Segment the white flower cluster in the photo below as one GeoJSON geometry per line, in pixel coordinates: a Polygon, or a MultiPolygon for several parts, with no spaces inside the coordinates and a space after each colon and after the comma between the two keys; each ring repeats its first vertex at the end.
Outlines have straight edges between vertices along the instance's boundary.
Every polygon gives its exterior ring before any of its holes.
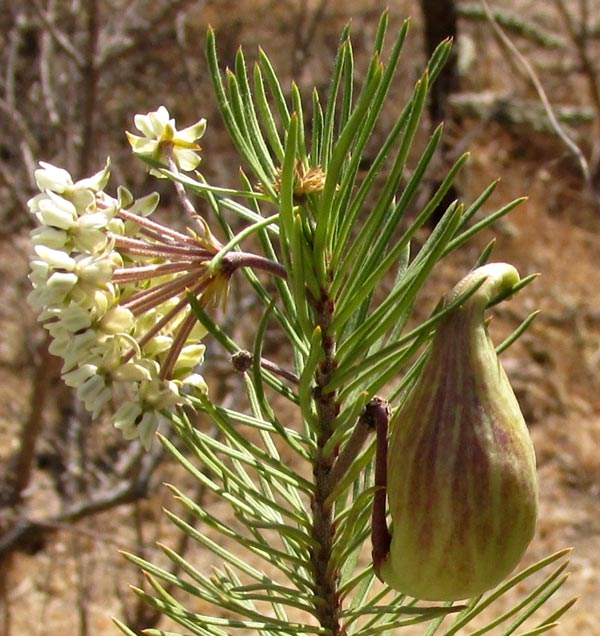
{"type": "Polygon", "coordinates": [[[29,299],[52,338],[49,351],[63,359],[62,376],[67,385],[76,388],[77,395],[94,417],[107,407],[117,409],[112,418],[114,424],[128,440],[138,436],[146,448],[150,447],[163,410],[185,402],[190,391],[207,391],[204,379],[194,370],[203,361],[204,347],[200,339],[206,334],[189,309],[186,295],[190,290],[198,296],[206,291],[212,281],[206,277],[206,264],[214,252],[207,243],[196,235],[179,233],[148,219],[158,204],[158,194],[135,201],[127,190],[120,188],[116,199],[103,192],[111,172],[109,161],[106,167],[91,178],[74,182],[67,171],[45,163],[34,173],[40,193],[27,203],[41,225],[32,232],[34,255],[29,278],[33,286],[29,299]]]}

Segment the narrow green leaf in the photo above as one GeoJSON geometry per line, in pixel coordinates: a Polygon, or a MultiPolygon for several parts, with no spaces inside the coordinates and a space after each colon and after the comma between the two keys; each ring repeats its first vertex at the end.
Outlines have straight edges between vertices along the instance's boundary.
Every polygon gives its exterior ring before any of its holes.
{"type": "MultiPolygon", "coordinates": [[[[240,431],[223,418],[222,413],[216,410],[206,398],[203,402],[203,410],[211,415],[213,422],[223,433],[227,440],[227,444],[221,442],[208,436],[193,428],[188,428],[186,440],[191,451],[195,453],[196,445],[206,444],[227,456],[240,461],[264,474],[272,474],[275,478],[307,493],[312,493],[313,485],[284,463],[273,458],[265,451],[254,444],[240,431]]],[[[175,453],[179,462],[193,475],[201,481],[206,477],[198,474],[198,470],[169,444],[168,440],[165,440],[170,452],[175,453]]],[[[180,418],[174,418],[174,424],[184,425],[184,421],[180,418]]]]}
{"type": "Polygon", "coordinates": [[[465,609],[465,605],[459,606],[401,606],[395,604],[391,605],[383,605],[373,606],[367,605],[359,609],[355,609],[342,612],[342,616],[347,616],[355,618],[361,616],[384,614],[413,615],[431,618],[441,616],[445,616],[465,609]]]}
{"type": "Polygon", "coordinates": [[[269,579],[265,573],[251,566],[246,562],[251,553],[264,561],[269,563],[282,573],[292,582],[307,593],[312,591],[312,583],[310,579],[304,576],[303,562],[290,553],[284,554],[285,558],[280,558],[282,553],[272,549],[265,549],[264,545],[259,544],[247,537],[242,537],[200,507],[196,507],[193,511],[197,518],[218,532],[222,536],[239,545],[245,553],[241,556],[224,548],[221,543],[210,538],[204,533],[198,531],[176,515],[165,509],[165,514],[177,528],[189,535],[191,539],[223,560],[255,580],[264,582],[269,579]]]}
{"type": "Polygon", "coordinates": [[[240,101],[243,107],[243,116],[245,120],[250,142],[253,146],[255,155],[258,159],[269,181],[273,180],[275,169],[271,155],[263,136],[258,120],[257,114],[255,110],[253,98],[249,83],[246,62],[242,49],[239,47],[235,59],[235,70],[236,86],[239,92],[240,101]]]}
{"type": "Polygon", "coordinates": [[[312,109],[313,113],[312,126],[311,149],[311,155],[313,166],[322,165],[322,150],[324,141],[323,137],[324,133],[324,117],[322,108],[317,90],[314,88],[312,95],[312,109]]]}
{"type": "MultiPolygon", "coordinates": [[[[551,625],[553,626],[557,624],[556,622],[578,601],[578,597],[574,597],[561,606],[561,607],[544,620],[540,627],[547,625],[551,625]]],[[[526,634],[522,636],[527,636],[526,634]]]]}
{"type": "Polygon", "coordinates": [[[237,344],[217,325],[210,318],[206,313],[193,293],[189,292],[187,296],[191,308],[198,320],[204,327],[217,341],[226,350],[231,353],[235,353],[240,350],[237,344]]]}
{"type": "MultiPolygon", "coordinates": [[[[273,198],[263,192],[257,191],[250,187],[248,182],[248,189],[240,190],[215,186],[202,181],[201,174],[195,178],[187,174],[177,172],[173,172],[163,167],[160,172],[172,180],[180,182],[189,189],[199,194],[204,195],[210,194],[221,197],[241,197],[247,200],[254,201],[263,201],[270,202],[273,198]]],[[[262,219],[262,215],[255,215],[250,209],[235,201],[229,200],[228,202],[233,210],[234,210],[243,218],[253,221],[258,221],[262,219]]],[[[272,230],[276,233],[277,227],[275,223],[272,230]]],[[[154,167],[160,167],[160,164],[154,162],[154,167]]]]}
{"type": "MultiPolygon", "coordinates": [[[[286,245],[290,245],[293,230],[294,214],[294,188],[295,178],[294,176],[297,158],[297,143],[299,122],[296,113],[291,116],[286,132],[285,155],[281,170],[279,201],[282,240],[286,245]]],[[[290,273],[291,263],[286,263],[286,268],[290,273]]],[[[284,250],[284,258],[287,251],[288,250],[284,250]]]]}
{"type": "Polygon", "coordinates": [[[279,218],[278,213],[267,218],[257,222],[239,231],[229,242],[225,244],[211,260],[208,266],[209,271],[214,272],[217,270],[222,261],[225,256],[247,238],[272,224],[276,224],[279,218]]]}
{"type": "Polygon", "coordinates": [[[504,291],[491,299],[486,307],[492,307],[497,304],[508,298],[510,298],[517,294],[519,291],[528,285],[540,275],[538,274],[532,274],[520,280],[519,282],[509,289],[504,290],[504,291]]]}
{"type": "Polygon", "coordinates": [[[495,601],[514,587],[537,572],[560,559],[570,552],[570,547],[554,553],[519,572],[486,596],[478,599],[460,616],[444,634],[444,636],[453,636],[463,627],[469,623],[472,619],[495,601]]]}
{"type": "Polygon", "coordinates": [[[561,623],[555,622],[556,623],[551,623],[540,626],[519,634],[519,636],[536,636],[540,634],[545,633],[550,630],[558,626],[561,623]]]}
{"type": "Polygon", "coordinates": [[[509,636],[512,634],[541,607],[545,604],[564,583],[568,577],[568,573],[555,581],[554,584],[546,588],[543,594],[538,594],[536,599],[527,610],[522,613],[513,623],[502,632],[501,636],[509,636]]]}
{"type": "Polygon", "coordinates": [[[317,368],[320,362],[324,359],[324,355],[322,345],[322,333],[320,327],[315,327],[311,340],[310,352],[300,377],[298,392],[302,416],[309,431],[316,432],[317,422],[316,416],[314,410],[312,390],[312,385],[314,381],[317,368]]]}
{"type": "MultiPolygon", "coordinates": [[[[210,318],[201,306],[196,297],[192,294],[188,294],[188,299],[192,310],[198,320],[217,341],[229,352],[233,354],[240,351],[239,346],[215,323],[210,318]]],[[[292,402],[297,404],[297,396],[291,391],[287,385],[283,384],[281,380],[269,372],[263,369],[262,372],[264,380],[272,388],[292,402]]],[[[193,396],[189,399],[194,400],[193,396]]]]}
{"type": "Polygon", "coordinates": [[[409,332],[388,345],[379,349],[373,354],[354,365],[346,365],[340,364],[331,382],[327,386],[325,390],[329,391],[344,385],[349,379],[355,379],[361,375],[371,373],[377,375],[376,366],[388,359],[393,359],[394,355],[404,353],[408,350],[407,345],[415,341],[423,342],[434,329],[438,323],[452,313],[477,291],[484,281],[482,280],[449,303],[436,309],[431,316],[409,332]]]}
{"type": "Polygon", "coordinates": [[[459,231],[464,230],[476,214],[480,211],[483,206],[493,194],[499,182],[499,178],[484,189],[484,190],[477,198],[464,212],[459,231]]]}
{"type": "MultiPolygon", "coordinates": [[[[352,281],[355,281],[358,273],[358,284],[351,283],[341,294],[338,301],[342,306],[346,301],[347,290],[358,287],[366,277],[362,272],[372,270],[372,262],[380,262],[392,234],[413,196],[425,170],[432,157],[441,137],[441,126],[433,135],[407,187],[403,192],[400,202],[392,207],[394,198],[404,174],[405,165],[424,107],[428,88],[427,77],[416,84],[411,104],[410,114],[403,133],[400,147],[386,180],[366,222],[359,232],[342,263],[337,278],[352,269],[352,281]]],[[[410,237],[406,232],[401,242],[406,243],[410,237]]]]}
{"type": "MultiPolygon", "coordinates": [[[[346,126],[335,143],[329,163],[326,167],[326,178],[324,188],[319,203],[319,209],[314,241],[315,245],[314,252],[317,254],[328,255],[328,246],[336,224],[332,217],[334,207],[333,202],[345,162],[348,160],[348,154],[360,131],[367,112],[375,95],[383,74],[382,66],[375,61],[371,65],[375,65],[371,81],[365,84],[352,114],[346,126]]],[[[325,283],[325,272],[318,272],[325,283]]]]}
{"type": "Polygon", "coordinates": [[[532,323],[535,319],[539,313],[539,311],[535,311],[525,318],[516,330],[501,343],[496,347],[496,353],[499,355],[507,349],[517,340],[522,336],[532,323]]]}
{"type": "Polygon", "coordinates": [[[436,48],[428,62],[427,70],[429,74],[431,82],[435,82],[439,74],[447,62],[451,52],[453,43],[451,39],[445,39],[436,48]]]}
{"type": "Polygon", "coordinates": [[[284,130],[288,129],[290,124],[290,113],[285,100],[284,94],[279,81],[268,57],[262,48],[259,48],[259,62],[276,105],[284,130]]]}
{"type": "Polygon", "coordinates": [[[255,173],[261,177],[261,181],[269,183],[268,175],[264,171],[252,147],[248,142],[248,135],[243,115],[240,111],[239,97],[236,92],[235,82],[230,81],[233,74],[229,73],[229,89],[234,88],[234,95],[228,95],[221,77],[218,60],[214,30],[209,29],[207,34],[206,47],[206,56],[210,74],[220,111],[231,138],[239,152],[247,161],[255,173]]]}
{"type": "MultiPolygon", "coordinates": [[[[382,13],[380,17],[374,39],[373,50],[374,54],[382,55],[382,54],[389,21],[389,9],[385,9],[382,13]]],[[[408,25],[408,20],[405,20],[402,29],[404,30],[408,25]]]]}
{"type": "MultiPolygon", "coordinates": [[[[253,128],[248,106],[240,93],[240,88],[236,75],[228,69],[226,75],[229,98],[229,104],[232,115],[236,122],[238,131],[243,137],[243,141],[238,142],[242,155],[265,188],[272,184],[274,173],[274,167],[269,156],[264,154],[269,152],[256,140],[256,134],[261,135],[260,131],[256,132],[253,128]]],[[[253,104],[250,100],[250,109],[253,104]]]]}
{"type": "MultiPolygon", "coordinates": [[[[367,465],[372,461],[374,453],[374,440],[356,459],[346,474],[335,486],[330,494],[328,495],[327,502],[333,504],[351,485],[360,475],[367,465]]],[[[367,493],[365,496],[366,500],[373,495],[370,491],[366,491],[367,493]]]]}
{"type": "Polygon", "coordinates": [[[264,129],[272,149],[279,162],[282,163],[284,156],[284,149],[268,99],[265,88],[262,71],[260,66],[257,63],[254,68],[254,91],[255,99],[264,129]]]}
{"type": "Polygon", "coordinates": [[[290,269],[290,275],[295,307],[296,317],[305,338],[309,338],[313,328],[314,322],[311,318],[307,295],[307,289],[312,291],[314,297],[320,297],[320,289],[312,268],[313,262],[305,238],[302,219],[298,213],[293,218],[293,228],[291,238],[291,247],[292,265],[290,269]]]}
{"type": "Polygon", "coordinates": [[[353,400],[343,404],[342,410],[336,419],[334,432],[328,440],[323,448],[323,452],[324,456],[330,456],[342,443],[344,439],[349,433],[349,432],[356,424],[360,415],[369,399],[367,392],[363,392],[353,400]]]}
{"type": "Polygon", "coordinates": [[[496,243],[496,239],[492,239],[486,246],[477,260],[474,266],[476,268],[484,265],[488,262],[496,243]]]}
{"type": "MultiPolygon", "coordinates": [[[[365,351],[384,333],[395,324],[396,314],[411,306],[418,291],[441,256],[459,223],[462,210],[461,206],[452,205],[447,211],[435,228],[418,255],[408,269],[406,275],[398,285],[392,289],[386,298],[380,305],[347,340],[343,342],[338,351],[338,357],[340,365],[351,364],[365,351]]],[[[335,314],[334,323],[346,321],[335,314]]]]}
{"type": "MultiPolygon", "coordinates": [[[[427,630],[422,636],[434,636],[444,621],[445,616],[440,616],[440,617],[432,621],[431,625],[429,626],[427,630]]],[[[445,607],[450,607],[453,605],[453,601],[448,601],[443,603],[445,607]]]]}
{"type": "Polygon", "coordinates": [[[483,627],[473,632],[472,636],[480,636],[488,632],[497,626],[500,625],[529,605],[534,606],[542,593],[549,588],[551,588],[553,583],[557,580],[563,580],[559,577],[567,567],[568,562],[564,562],[557,568],[543,581],[541,585],[536,588],[529,594],[525,596],[511,607],[509,610],[503,613],[483,627]]]}
{"type": "Polygon", "coordinates": [[[328,167],[333,147],[335,122],[335,118],[337,110],[338,97],[342,81],[343,71],[348,53],[351,46],[349,38],[350,26],[347,24],[342,33],[338,47],[334,64],[331,74],[324,117],[323,134],[321,148],[320,162],[324,169],[328,167]]]}
{"type": "Polygon", "coordinates": [[[354,63],[352,46],[347,46],[345,50],[345,55],[344,64],[342,70],[341,84],[342,88],[341,93],[342,98],[337,127],[340,134],[348,122],[352,110],[354,75],[354,63]]]}
{"type": "Polygon", "coordinates": [[[116,626],[127,636],[138,636],[138,634],[137,634],[130,629],[123,623],[115,617],[111,617],[111,619],[116,626]]]}
{"type": "Polygon", "coordinates": [[[304,160],[307,156],[306,142],[305,138],[304,121],[302,99],[300,92],[296,83],[293,82],[291,86],[291,94],[293,111],[296,115],[298,120],[297,145],[297,153],[299,157],[304,160]]]}
{"type": "Polygon", "coordinates": [[[462,245],[468,240],[480,232],[485,228],[491,225],[496,221],[507,214],[518,205],[525,200],[525,197],[511,202],[494,213],[487,216],[454,238],[448,245],[444,254],[444,256],[455,250],[462,245]]]}

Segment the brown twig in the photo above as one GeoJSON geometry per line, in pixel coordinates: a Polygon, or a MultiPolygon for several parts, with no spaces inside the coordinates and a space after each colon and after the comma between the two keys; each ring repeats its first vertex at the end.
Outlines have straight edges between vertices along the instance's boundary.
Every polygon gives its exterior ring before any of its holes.
{"type": "Polygon", "coordinates": [[[25,422],[20,435],[19,449],[12,460],[8,472],[8,487],[3,496],[2,505],[11,507],[20,505],[25,490],[29,485],[33,471],[38,438],[42,430],[44,413],[50,385],[58,373],[57,359],[48,352],[49,337],[39,345],[39,358],[37,362],[33,381],[32,396],[29,415],[25,422]]]}
{"type": "Polygon", "coordinates": [[[68,36],[63,33],[58,27],[55,22],[41,6],[37,0],[28,0],[28,2],[33,8],[47,31],[53,38],[57,44],[64,52],[80,69],[84,67],[84,59],[77,49],[70,40],[68,36]]]}
{"type": "Polygon", "coordinates": [[[0,539],[0,560],[12,551],[45,534],[64,527],[65,525],[104,511],[113,509],[118,506],[131,503],[147,495],[151,479],[155,469],[163,456],[164,451],[159,445],[155,445],[151,451],[142,455],[134,475],[126,475],[118,481],[107,486],[102,486],[80,498],[67,504],[59,513],[38,519],[32,518],[23,513],[4,534],[0,539]]]}
{"type": "MultiPolygon", "coordinates": [[[[118,61],[122,61],[126,57],[146,50],[150,47],[155,47],[162,41],[172,38],[171,26],[175,20],[175,16],[190,5],[198,2],[198,0],[170,0],[163,5],[163,10],[148,20],[141,28],[126,34],[122,32],[115,46],[115,40],[111,41],[112,46],[105,47],[99,54],[97,68],[100,73],[118,61]],[[164,30],[166,24],[168,29],[164,30]]],[[[128,21],[122,21],[123,28],[128,25],[128,21]]]]}
{"type": "MultiPolygon", "coordinates": [[[[589,10],[586,0],[581,0],[581,16],[579,26],[575,22],[572,15],[563,0],[554,0],[565,25],[570,38],[576,49],[582,71],[587,81],[589,93],[596,113],[596,132],[600,126],[600,77],[590,51],[589,14],[589,10]]],[[[597,176],[600,155],[598,151],[600,147],[596,140],[594,152],[591,160],[593,177],[597,176]]]]}
{"type": "Polygon", "coordinates": [[[10,636],[11,630],[11,616],[9,598],[9,589],[8,574],[10,567],[11,556],[10,555],[0,560],[0,633],[10,636]]]}
{"type": "Polygon", "coordinates": [[[81,90],[82,95],[81,132],[78,167],[81,175],[86,175],[89,171],[90,158],[93,156],[92,151],[94,144],[94,125],[95,121],[97,93],[99,74],[96,62],[96,54],[99,34],[98,11],[98,5],[97,0],[86,0],[86,39],[83,64],[81,70],[82,85],[81,90]]]}
{"type": "Polygon", "coordinates": [[[55,126],[60,124],[60,117],[57,105],[56,95],[54,89],[52,75],[52,68],[54,61],[54,39],[48,30],[44,30],[41,35],[40,42],[39,70],[40,76],[40,83],[45,106],[51,124],[55,126]]]}

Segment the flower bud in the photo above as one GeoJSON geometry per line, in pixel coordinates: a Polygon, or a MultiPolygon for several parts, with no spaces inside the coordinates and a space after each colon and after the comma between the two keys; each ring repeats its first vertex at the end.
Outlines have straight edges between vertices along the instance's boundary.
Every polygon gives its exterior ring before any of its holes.
{"type": "Polygon", "coordinates": [[[388,456],[387,490],[392,521],[392,540],[389,554],[379,569],[380,577],[396,590],[421,599],[450,601],[476,596],[494,587],[514,569],[533,537],[537,513],[537,487],[534,449],[518,404],[487,331],[483,313],[492,297],[510,289],[520,280],[513,266],[500,263],[486,265],[475,270],[455,287],[448,298],[451,302],[477,284],[482,284],[461,306],[443,319],[436,332],[421,377],[392,420],[388,456]]]}

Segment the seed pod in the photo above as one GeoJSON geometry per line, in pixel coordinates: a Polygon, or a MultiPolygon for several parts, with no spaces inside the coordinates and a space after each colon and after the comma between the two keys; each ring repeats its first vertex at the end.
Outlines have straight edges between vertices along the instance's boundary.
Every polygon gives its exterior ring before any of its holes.
{"type": "Polygon", "coordinates": [[[537,487],[534,449],[520,408],[487,331],[483,313],[491,298],[513,287],[519,280],[518,272],[511,265],[496,263],[478,268],[461,281],[449,295],[448,301],[455,299],[483,280],[481,286],[458,309],[447,316],[438,327],[422,374],[409,396],[392,419],[387,466],[387,490],[392,524],[390,552],[379,569],[380,578],[399,591],[424,600],[457,600],[479,595],[495,586],[513,570],[533,537],[537,513],[537,487]]]}

